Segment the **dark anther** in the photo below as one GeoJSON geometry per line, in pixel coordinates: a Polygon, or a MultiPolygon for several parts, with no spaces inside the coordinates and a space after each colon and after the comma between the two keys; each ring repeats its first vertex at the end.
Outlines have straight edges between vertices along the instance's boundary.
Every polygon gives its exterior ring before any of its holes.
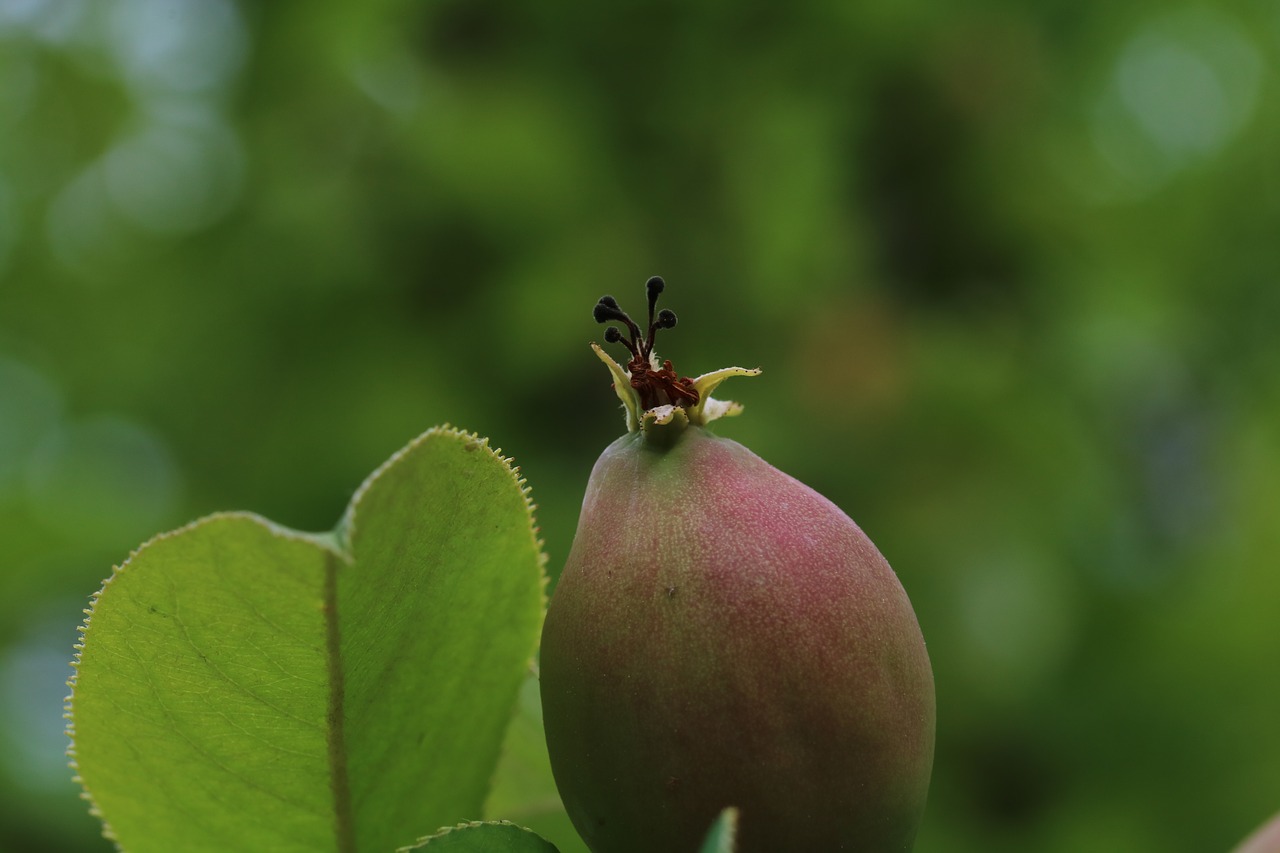
{"type": "Polygon", "coordinates": [[[630,331],[630,339],[624,338],[623,333],[616,325],[607,327],[604,334],[606,342],[623,344],[633,356],[627,366],[631,385],[636,391],[645,410],[664,404],[685,405],[697,404],[699,397],[691,379],[679,377],[668,360],[657,368],[653,359],[654,341],[658,330],[674,328],[677,324],[677,315],[667,308],[655,313],[658,298],[665,288],[664,279],[654,275],[646,281],[648,304],[648,333],[642,336],[639,326],[619,306],[614,297],[606,295],[599,299],[593,311],[593,318],[600,323],[619,321],[630,331]]]}
{"type": "Polygon", "coordinates": [[[643,345],[640,329],[626,313],[620,309],[615,299],[611,296],[602,296],[593,309],[593,318],[599,323],[618,321],[624,323],[630,332],[631,337],[629,341],[622,338],[620,330],[616,332],[617,338],[610,338],[606,331],[606,340],[610,342],[622,342],[634,356],[639,356],[643,345]]]}
{"type": "Polygon", "coordinates": [[[657,296],[662,293],[665,288],[665,283],[661,276],[653,276],[647,280],[646,285],[647,294],[651,305],[656,302],[657,296]]]}
{"type": "Polygon", "coordinates": [[[648,333],[642,353],[647,357],[652,352],[654,339],[657,329],[663,326],[655,321],[655,309],[658,298],[665,288],[665,281],[659,276],[653,276],[647,280],[646,287],[648,302],[648,333]]]}
{"type": "Polygon", "coordinates": [[[620,319],[623,313],[618,308],[609,306],[600,301],[593,309],[593,316],[596,321],[600,323],[608,322],[609,320],[620,319]]]}
{"type": "Polygon", "coordinates": [[[646,286],[648,301],[648,326],[646,334],[642,334],[638,325],[622,310],[612,295],[601,296],[593,310],[593,316],[597,323],[616,321],[625,324],[631,335],[629,342],[622,338],[620,331],[616,333],[616,337],[610,337],[610,333],[606,332],[606,340],[610,342],[620,342],[627,346],[633,356],[647,363],[652,353],[657,329],[674,328],[677,321],[676,315],[667,308],[655,313],[656,303],[659,296],[665,289],[665,282],[659,275],[647,279],[646,286]]]}

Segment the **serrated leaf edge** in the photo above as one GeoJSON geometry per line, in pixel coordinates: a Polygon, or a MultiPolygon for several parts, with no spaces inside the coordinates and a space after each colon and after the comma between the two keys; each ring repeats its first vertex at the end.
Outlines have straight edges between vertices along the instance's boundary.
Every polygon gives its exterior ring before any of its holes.
{"type": "Polygon", "coordinates": [[[511,457],[503,455],[501,448],[491,448],[489,438],[445,423],[427,430],[394,453],[369,475],[355,491],[333,533],[336,542],[342,553],[349,554],[356,524],[356,514],[362,498],[384,474],[404,457],[431,439],[443,437],[459,441],[470,449],[482,449],[493,458],[501,462],[523,497],[533,543],[538,554],[539,567],[542,575],[542,601],[545,610],[548,579],[546,573],[547,558],[545,544],[536,521],[536,505],[532,499],[532,491],[525,478],[520,475],[520,468],[511,457]]]}
{"type": "MultiPolygon", "coordinates": [[[[145,550],[166,539],[182,535],[209,523],[229,518],[242,518],[261,525],[273,535],[314,544],[331,553],[348,566],[354,559],[349,547],[355,527],[356,510],[362,497],[382,475],[407,454],[425,442],[439,436],[461,441],[475,449],[482,449],[502,463],[523,497],[532,542],[536,550],[540,579],[540,612],[545,617],[549,579],[546,570],[548,559],[536,520],[536,505],[532,499],[530,487],[512,458],[491,447],[488,438],[446,423],[427,430],[396,451],[367,477],[354,493],[337,525],[331,531],[319,533],[298,531],[279,524],[259,514],[248,511],[222,511],[203,516],[180,527],[155,535],[134,549],[124,561],[114,567],[100,588],[92,594],[82,622],[77,628],[80,638],[74,645],[74,654],[70,665],[73,671],[66,684],[70,691],[63,701],[63,717],[67,722],[64,730],[69,739],[66,755],[73,774],[72,781],[81,787],[80,797],[88,803],[89,814],[101,821],[103,838],[111,842],[118,852],[123,849],[78,771],[75,746],[74,703],[78,669],[84,647],[84,636],[90,627],[95,607],[112,582],[145,550]]],[[[527,665],[536,671],[536,646],[527,665]]],[[[476,823],[510,823],[505,821],[480,821],[476,823]]]]}
{"type": "MultiPolygon", "coordinates": [[[[356,518],[361,499],[381,477],[404,457],[429,440],[439,437],[460,441],[471,450],[482,450],[501,463],[518,488],[524,500],[531,536],[537,555],[540,580],[539,622],[535,633],[540,638],[542,621],[547,610],[549,577],[547,573],[548,558],[536,519],[536,505],[532,499],[532,491],[513,458],[503,454],[501,448],[492,448],[488,437],[446,423],[429,429],[398,450],[367,477],[353,495],[334,533],[335,539],[344,553],[349,553],[356,528],[356,518]]],[[[529,671],[537,675],[537,642],[527,663],[529,671]]],[[[488,781],[486,799],[493,789],[498,769],[496,765],[488,781]]],[[[514,708],[510,720],[516,716],[514,708]]]]}
{"type": "Polygon", "coordinates": [[[77,628],[80,638],[74,645],[74,654],[70,665],[73,671],[66,684],[70,691],[64,700],[63,717],[67,722],[64,730],[69,739],[66,753],[69,768],[73,771],[72,781],[83,789],[79,796],[89,804],[89,814],[102,822],[102,836],[112,843],[117,850],[123,850],[110,825],[98,807],[91,792],[79,774],[76,762],[74,704],[79,665],[84,647],[84,637],[90,626],[95,608],[116,577],[128,569],[141,554],[161,541],[182,535],[208,524],[231,518],[244,519],[260,525],[274,536],[312,543],[332,553],[347,563],[351,559],[339,548],[332,534],[319,534],[296,531],[278,524],[256,513],[244,511],[223,511],[204,516],[178,528],[155,535],[134,549],[126,559],[113,567],[111,573],[103,582],[101,587],[91,595],[88,607],[84,609],[85,618],[77,628]]]}
{"type": "Polygon", "coordinates": [[[528,828],[507,820],[478,820],[461,822],[452,826],[443,827],[430,835],[419,838],[413,844],[396,849],[395,853],[406,853],[426,847],[433,840],[438,839],[456,832],[483,826],[504,826],[513,827],[545,841],[539,834],[528,828]]]}

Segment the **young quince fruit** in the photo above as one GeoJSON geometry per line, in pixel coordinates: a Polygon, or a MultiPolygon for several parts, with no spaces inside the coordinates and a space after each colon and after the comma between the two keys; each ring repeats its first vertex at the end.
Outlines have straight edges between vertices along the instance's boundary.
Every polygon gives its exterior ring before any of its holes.
{"type": "Polygon", "coordinates": [[[591,473],[573,546],[547,612],[542,638],[541,687],[547,742],[558,789],[577,830],[595,853],[692,853],[723,807],[740,809],[739,851],[909,851],[924,808],[934,749],[935,701],[931,668],[916,616],[895,573],[858,525],[830,501],[733,441],[712,435],[706,424],[742,409],[709,396],[726,377],[758,375],[760,371],[729,367],[694,379],[681,376],[652,350],[658,330],[676,326],[675,313],[654,310],[664,282],[656,277],[648,281],[649,323],[643,330],[607,295],[595,306],[596,321],[621,323],[605,330],[605,341],[624,344],[631,357],[624,368],[593,345],[608,366],[627,413],[628,432],[605,449],[591,473]]]}

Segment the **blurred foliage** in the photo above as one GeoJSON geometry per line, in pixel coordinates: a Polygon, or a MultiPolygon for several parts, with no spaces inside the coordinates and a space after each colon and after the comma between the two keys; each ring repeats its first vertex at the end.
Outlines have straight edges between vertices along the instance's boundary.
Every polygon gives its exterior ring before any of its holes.
{"type": "Polygon", "coordinates": [[[892,562],[916,605],[937,673],[938,761],[920,851],[1221,850],[1248,834],[1280,801],[1280,523],[1280,342],[1276,339],[1280,14],[1264,3],[1017,3],[670,2],[594,4],[380,0],[362,4],[164,0],[8,0],[0,8],[0,840],[5,851],[106,850],[65,769],[60,705],[79,612],[103,576],[146,536],[216,509],[247,508],[297,528],[327,528],[370,468],[428,425],[448,421],[490,436],[524,466],[554,568],[565,558],[591,461],[622,426],[606,375],[585,344],[599,333],[588,312],[601,292],[639,306],[645,276],[662,273],[681,323],[661,351],[690,375],[730,363],[765,367],[765,378],[734,389],[748,413],[718,429],[834,499],[860,522],[892,562]]]}

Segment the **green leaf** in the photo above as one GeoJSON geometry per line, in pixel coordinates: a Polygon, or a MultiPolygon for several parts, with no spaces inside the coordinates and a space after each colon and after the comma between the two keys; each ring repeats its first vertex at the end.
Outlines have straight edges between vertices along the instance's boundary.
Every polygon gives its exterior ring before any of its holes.
{"type": "Polygon", "coordinates": [[[734,853],[739,815],[738,809],[730,807],[723,810],[711,828],[700,849],[700,853],[734,853]]]}
{"type": "Polygon", "coordinates": [[[109,835],[133,853],[155,850],[388,851],[442,825],[479,816],[514,701],[534,650],[545,602],[542,554],[524,484],[507,460],[476,436],[441,427],[424,433],[363,483],[334,534],[296,533],[249,514],[218,514],[147,542],[114,572],[94,599],[84,627],[68,709],[74,766],[109,835]]]}
{"type": "Polygon", "coordinates": [[[480,822],[476,821],[446,828],[410,847],[402,848],[396,853],[427,848],[433,853],[559,853],[555,846],[532,831],[506,821],[480,822]]]}

